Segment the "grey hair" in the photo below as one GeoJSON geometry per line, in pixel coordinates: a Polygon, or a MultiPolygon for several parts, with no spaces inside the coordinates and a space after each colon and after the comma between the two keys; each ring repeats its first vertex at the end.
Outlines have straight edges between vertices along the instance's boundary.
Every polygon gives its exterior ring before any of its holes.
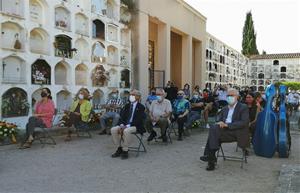
{"type": "Polygon", "coordinates": [[[167,95],[167,94],[163,88],[156,88],[156,94],[158,92],[163,94],[164,97],[168,96],[167,95]]]}
{"type": "Polygon", "coordinates": [[[134,89],[130,92],[137,96],[141,96],[140,97],[142,96],[140,91],[135,89],[134,89]]]}
{"type": "Polygon", "coordinates": [[[227,93],[232,92],[234,92],[236,96],[239,96],[239,91],[237,89],[233,88],[229,88],[227,91],[227,93]]]}

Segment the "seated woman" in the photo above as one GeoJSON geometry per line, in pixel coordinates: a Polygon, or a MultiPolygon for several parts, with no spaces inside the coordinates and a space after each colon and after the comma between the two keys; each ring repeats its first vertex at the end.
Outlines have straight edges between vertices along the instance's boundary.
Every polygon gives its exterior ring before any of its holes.
{"type": "MultiPolygon", "coordinates": [[[[78,94],[71,106],[70,111],[65,112],[69,115],[69,120],[71,125],[74,125],[75,128],[78,128],[89,121],[89,117],[91,112],[92,106],[90,102],[89,101],[89,94],[87,90],[85,89],[81,89],[78,94]]],[[[70,141],[72,132],[73,131],[69,130],[67,135],[65,139],[65,141],[70,141]]]]}
{"type": "Polygon", "coordinates": [[[178,141],[182,141],[183,128],[184,124],[187,120],[187,116],[189,112],[190,106],[190,104],[188,100],[184,99],[184,92],[183,90],[179,90],[177,94],[177,99],[174,101],[173,106],[173,110],[174,120],[177,121],[178,125],[178,141]]]}
{"type": "Polygon", "coordinates": [[[36,104],[35,109],[35,113],[30,117],[28,122],[26,125],[26,141],[21,147],[21,149],[30,148],[34,139],[33,134],[34,136],[34,129],[37,127],[50,128],[52,125],[52,121],[55,110],[55,107],[53,102],[52,99],[50,90],[47,88],[43,88],[41,94],[41,100],[36,104]]]}
{"type": "Polygon", "coordinates": [[[251,92],[249,93],[247,93],[245,100],[246,105],[248,106],[249,112],[249,128],[251,136],[251,139],[254,135],[256,122],[258,113],[262,110],[261,109],[259,102],[254,99],[258,96],[251,92]]]}

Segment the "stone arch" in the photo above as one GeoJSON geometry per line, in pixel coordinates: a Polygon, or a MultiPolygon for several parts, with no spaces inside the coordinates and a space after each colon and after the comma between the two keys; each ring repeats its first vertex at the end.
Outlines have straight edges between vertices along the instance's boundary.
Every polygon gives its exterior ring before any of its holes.
{"type": "Polygon", "coordinates": [[[2,73],[3,71],[2,78],[2,82],[5,83],[26,83],[26,64],[25,60],[20,57],[11,55],[2,59],[2,73]]]}
{"type": "Polygon", "coordinates": [[[49,64],[44,60],[42,59],[37,59],[31,66],[31,83],[34,84],[51,85],[51,68],[49,64]]]}
{"type": "Polygon", "coordinates": [[[123,49],[124,50],[121,50],[120,65],[125,66],[129,66],[130,62],[129,61],[129,54],[127,50],[123,49]]]}
{"type": "Polygon", "coordinates": [[[107,63],[113,65],[118,65],[119,61],[118,53],[118,49],[114,46],[110,45],[111,46],[108,46],[107,50],[108,52],[107,63]]]}
{"type": "Polygon", "coordinates": [[[287,72],[287,67],[283,66],[280,68],[280,72],[287,72]]]}
{"type": "Polygon", "coordinates": [[[130,70],[126,69],[125,69],[121,71],[121,81],[120,85],[121,83],[120,87],[125,88],[130,88],[130,70]]]}
{"type": "Polygon", "coordinates": [[[49,55],[49,53],[50,41],[48,33],[43,29],[41,28],[34,28],[30,33],[30,51],[34,53],[41,54],[49,55]]]}
{"type": "Polygon", "coordinates": [[[81,38],[80,38],[78,39],[77,39],[75,43],[75,47],[77,50],[75,54],[75,58],[78,60],[82,60],[86,61],[89,60],[89,47],[88,43],[85,39],[81,38]]]}
{"type": "Polygon", "coordinates": [[[94,34],[92,34],[93,36],[91,37],[96,38],[100,39],[105,40],[105,23],[98,19],[94,19],[96,20],[93,20],[92,33],[94,34]]]}
{"type": "Polygon", "coordinates": [[[69,91],[65,90],[63,90],[59,91],[56,95],[56,99],[57,109],[58,112],[63,112],[65,110],[69,110],[71,106],[73,99],[72,100],[72,95],[69,91]]]}
{"type": "Polygon", "coordinates": [[[112,68],[109,70],[110,80],[108,83],[108,87],[118,87],[119,79],[118,75],[118,71],[116,69],[112,68]]]}
{"type": "Polygon", "coordinates": [[[92,46],[92,52],[91,61],[97,63],[103,63],[104,61],[105,52],[105,48],[104,44],[98,41],[92,46]]]}
{"type": "Polygon", "coordinates": [[[17,23],[8,21],[1,24],[1,47],[4,48],[13,49],[17,49],[24,50],[25,34],[24,28],[20,25],[17,23]]]}
{"type": "Polygon", "coordinates": [[[72,38],[66,35],[60,34],[55,36],[55,41],[54,45],[55,49],[55,56],[63,57],[68,58],[72,58],[73,56],[73,51],[75,51],[76,50],[72,49],[72,38]]]}
{"type": "Polygon", "coordinates": [[[41,24],[43,24],[45,21],[45,17],[46,15],[45,11],[48,9],[48,5],[46,1],[44,0],[30,0],[30,17],[31,21],[41,24]]]}
{"type": "Polygon", "coordinates": [[[274,60],[273,63],[273,65],[279,65],[279,61],[278,60],[274,60]]]}
{"type": "Polygon", "coordinates": [[[118,27],[114,24],[108,24],[107,30],[108,38],[107,38],[109,41],[118,42],[118,27]]]}
{"type": "Polygon", "coordinates": [[[84,64],[78,64],[75,69],[75,84],[78,85],[87,85],[88,71],[88,67],[84,64]]]}
{"type": "Polygon", "coordinates": [[[70,75],[69,68],[70,70],[69,64],[64,61],[61,61],[57,63],[55,67],[55,84],[60,85],[65,85],[69,83],[68,80],[70,80],[70,75]]]}
{"type": "Polygon", "coordinates": [[[61,28],[70,31],[71,29],[71,15],[69,10],[65,7],[61,5],[60,5],[55,8],[55,25],[57,28],[61,28]]]}
{"type": "Polygon", "coordinates": [[[76,28],[75,31],[78,35],[79,34],[88,36],[89,34],[89,24],[88,17],[82,13],[77,13],[75,16],[75,23],[76,21],[75,27],[76,28]]]}
{"type": "Polygon", "coordinates": [[[129,29],[121,29],[121,44],[124,46],[129,46],[130,44],[130,34],[129,29]]]}
{"type": "Polygon", "coordinates": [[[2,115],[3,119],[4,118],[14,117],[27,116],[29,111],[29,105],[26,91],[22,89],[17,87],[14,87],[9,89],[2,95],[1,107],[2,115]]]}

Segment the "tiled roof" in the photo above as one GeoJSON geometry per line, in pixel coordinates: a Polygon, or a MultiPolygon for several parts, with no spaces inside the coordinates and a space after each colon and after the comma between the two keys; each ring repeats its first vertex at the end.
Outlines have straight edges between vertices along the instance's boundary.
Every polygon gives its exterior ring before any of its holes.
{"type": "Polygon", "coordinates": [[[279,54],[273,54],[259,55],[255,55],[250,57],[250,59],[279,59],[294,58],[300,58],[300,53],[283,53],[279,54]]]}

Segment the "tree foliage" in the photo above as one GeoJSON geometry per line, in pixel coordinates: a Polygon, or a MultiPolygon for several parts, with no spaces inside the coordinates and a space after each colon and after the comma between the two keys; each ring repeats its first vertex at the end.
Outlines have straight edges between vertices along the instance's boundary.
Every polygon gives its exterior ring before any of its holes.
{"type": "Polygon", "coordinates": [[[279,87],[277,86],[282,85],[288,86],[287,87],[288,89],[293,90],[300,90],[300,82],[277,82],[276,84],[275,82],[275,86],[279,87]]]}
{"type": "Polygon", "coordinates": [[[253,21],[251,12],[250,11],[246,13],[246,18],[243,30],[243,34],[242,49],[242,54],[246,55],[247,56],[255,55],[259,54],[256,43],[256,33],[254,27],[254,23],[253,21]]]}

